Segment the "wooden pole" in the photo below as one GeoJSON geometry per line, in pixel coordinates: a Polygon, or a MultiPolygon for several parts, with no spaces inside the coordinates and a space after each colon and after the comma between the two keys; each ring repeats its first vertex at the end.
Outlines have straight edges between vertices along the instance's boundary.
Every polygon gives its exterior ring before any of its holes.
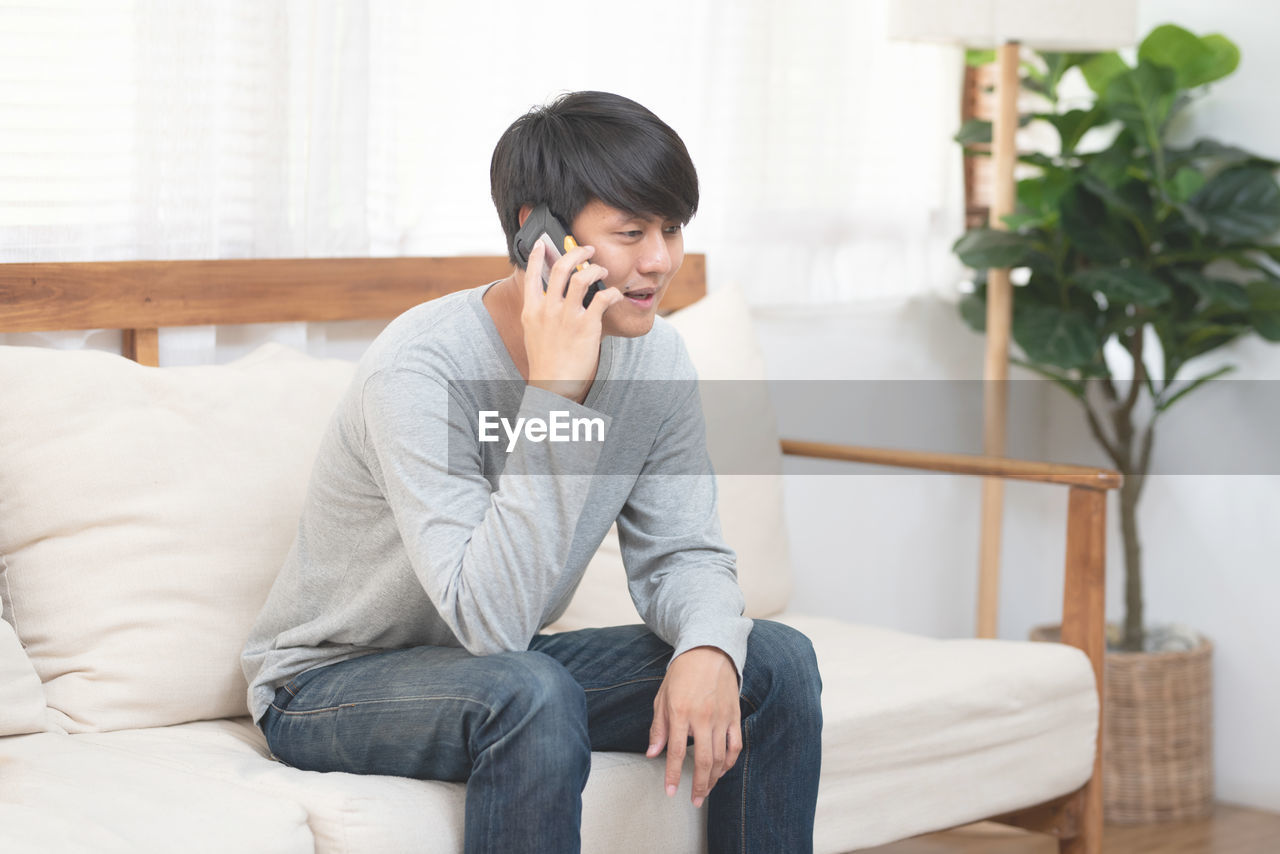
{"type": "Polygon", "coordinates": [[[1088,657],[1092,665],[1099,699],[1096,745],[1092,777],[1067,807],[1079,831],[1074,838],[1061,840],[1059,848],[1060,854],[1101,854],[1104,811],[1102,765],[1106,642],[1105,629],[1106,492],[1071,487],[1069,498],[1063,616],[1060,642],[1080,648],[1088,657]]]}
{"type": "MultiPolygon", "coordinates": [[[[1012,312],[1012,289],[1008,269],[989,269],[987,285],[986,347],[984,374],[984,456],[1003,457],[1006,447],[1008,354],[1012,312]]],[[[1019,43],[1010,41],[998,48],[999,78],[997,84],[998,108],[993,124],[993,161],[994,193],[990,213],[990,227],[997,229],[1007,228],[1001,218],[1013,212],[1015,199],[1014,168],[1016,161],[1017,102],[1019,90],[1019,43]]],[[[978,593],[978,638],[996,638],[997,632],[1003,491],[1003,480],[987,479],[983,482],[981,507],[980,566],[978,593]]]]}

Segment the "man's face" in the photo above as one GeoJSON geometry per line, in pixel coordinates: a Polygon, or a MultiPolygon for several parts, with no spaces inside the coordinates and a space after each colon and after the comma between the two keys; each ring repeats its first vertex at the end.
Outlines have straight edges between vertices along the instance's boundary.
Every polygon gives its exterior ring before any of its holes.
{"type": "Polygon", "coordinates": [[[642,336],[651,330],[658,307],[670,281],[682,264],[684,255],[682,226],[678,221],[637,217],[607,205],[599,200],[591,200],[571,223],[571,231],[578,243],[595,247],[591,263],[605,267],[609,272],[603,284],[620,290],[629,295],[627,299],[609,308],[602,317],[602,334],[626,337],[642,336]]]}

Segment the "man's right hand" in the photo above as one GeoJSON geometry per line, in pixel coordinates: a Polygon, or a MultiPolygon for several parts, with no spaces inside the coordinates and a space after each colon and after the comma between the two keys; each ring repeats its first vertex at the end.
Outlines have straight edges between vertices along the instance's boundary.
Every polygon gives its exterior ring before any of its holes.
{"type": "Polygon", "coordinates": [[[604,288],[594,296],[589,306],[584,309],[582,303],[588,286],[597,281],[603,281],[609,272],[604,268],[590,263],[580,272],[574,269],[594,255],[594,246],[581,246],[565,254],[552,266],[547,291],[542,290],[542,273],[545,263],[545,246],[540,241],[532,248],[524,277],[524,299],[521,319],[529,368],[529,384],[548,390],[581,404],[585,398],[596,373],[602,336],[602,316],[607,309],[626,298],[615,288],[604,288]]]}

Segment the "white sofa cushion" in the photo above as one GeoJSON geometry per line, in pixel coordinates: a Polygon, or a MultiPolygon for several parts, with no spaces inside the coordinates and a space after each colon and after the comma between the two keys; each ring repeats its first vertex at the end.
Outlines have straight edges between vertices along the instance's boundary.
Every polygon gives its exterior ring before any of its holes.
{"type": "Polygon", "coordinates": [[[263,854],[309,854],[315,849],[305,810],[292,800],[271,795],[105,745],[97,745],[67,734],[36,734],[0,739],[0,803],[23,808],[0,810],[0,820],[13,819],[15,828],[0,826],[5,852],[151,854],[167,854],[175,850],[221,854],[228,852],[259,852],[263,854]],[[39,844],[28,847],[21,844],[25,839],[39,844]]]}
{"type": "MultiPolygon", "coordinates": [[[[817,811],[815,845],[817,852],[844,852],[965,823],[1044,801],[1080,787],[1090,776],[1098,710],[1090,663],[1080,650],[1056,644],[965,639],[940,640],[835,620],[783,615],[782,620],[806,633],[814,642],[824,682],[823,766],[817,811]]],[[[319,854],[417,850],[461,852],[465,785],[401,778],[301,771],[270,760],[264,737],[247,718],[153,729],[72,736],[78,741],[127,753],[134,758],[251,787],[269,797],[294,799],[306,808],[319,854]]],[[[669,800],[662,791],[663,758],[596,752],[583,803],[583,849],[587,854],[705,852],[705,813],[689,805],[689,766],[677,797],[669,800]]]]}
{"type": "Polygon", "coordinates": [[[56,722],[71,733],[140,727],[246,714],[246,684],[238,663],[243,642],[292,542],[310,470],[323,430],[354,370],[349,362],[310,358],[275,343],[227,365],[155,369],[103,352],[0,346],[0,544],[14,619],[56,722]]]}
{"type": "MultiPolygon", "coordinates": [[[[0,618],[0,736],[59,730],[49,719],[41,684],[11,625],[6,621],[0,618]]],[[[4,579],[0,567],[0,582],[4,579]]]]}
{"type": "Polygon", "coordinates": [[[823,682],[823,763],[815,826],[815,852],[840,852],[870,847],[964,824],[1037,804],[1078,789],[1091,777],[1099,711],[1092,666],[1081,649],[1059,644],[979,639],[938,639],[832,619],[785,613],[775,618],[801,631],[813,641],[823,682]]]}
{"type": "MultiPolygon", "coordinates": [[[[273,799],[293,799],[307,810],[317,854],[364,854],[401,851],[462,852],[466,784],[416,780],[389,776],[303,771],[270,760],[265,738],[247,717],[235,720],[196,722],[179,726],[72,736],[79,741],[124,752],[135,759],[209,777],[223,784],[239,784],[273,799]]],[[[705,813],[694,809],[687,798],[691,787],[692,757],[686,762],[679,797],[668,798],[662,788],[666,760],[626,754],[594,753],[590,779],[583,796],[582,851],[596,854],[705,851],[705,813]]]]}
{"type": "MultiPolygon", "coordinates": [[[[719,514],[725,542],[736,551],[739,580],[749,617],[760,618],[777,614],[787,606],[792,590],[792,574],[783,508],[782,458],[763,357],[755,337],[748,305],[736,286],[721,286],[696,303],[665,318],[682,336],[699,377],[700,392],[707,421],[707,443],[716,476],[719,514]]],[[[594,557],[566,613],[550,628],[557,631],[640,622],[629,594],[615,524],[594,557]]]]}
{"type": "Polygon", "coordinates": [[[5,842],[5,851],[27,854],[133,854],[137,850],[130,841],[110,826],[76,815],[71,815],[54,804],[42,805],[15,804],[0,802],[0,838],[5,842]]]}

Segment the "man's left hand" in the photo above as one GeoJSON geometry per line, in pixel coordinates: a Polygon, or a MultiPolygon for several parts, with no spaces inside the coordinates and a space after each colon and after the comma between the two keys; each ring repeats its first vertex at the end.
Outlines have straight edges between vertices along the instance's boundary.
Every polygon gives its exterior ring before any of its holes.
{"type": "Polygon", "coordinates": [[[734,663],[726,653],[715,647],[704,646],[688,650],[673,660],[656,697],[647,756],[656,757],[667,748],[666,791],[669,796],[674,795],[678,787],[689,736],[693,738],[694,762],[692,802],[695,807],[700,807],[716,782],[734,765],[742,748],[741,716],[738,679],[734,663]]]}

